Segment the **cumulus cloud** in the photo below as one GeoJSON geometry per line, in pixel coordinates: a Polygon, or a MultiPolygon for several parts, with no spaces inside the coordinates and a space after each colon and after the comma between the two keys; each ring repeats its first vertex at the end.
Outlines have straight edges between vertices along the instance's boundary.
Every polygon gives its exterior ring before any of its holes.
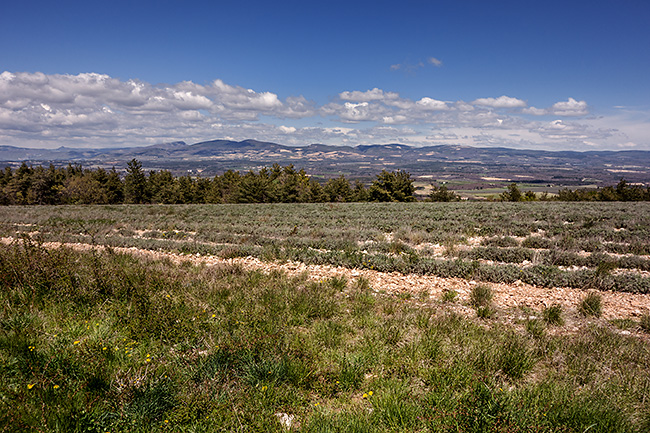
{"type": "Polygon", "coordinates": [[[586,101],[578,101],[572,98],[568,98],[568,100],[563,102],[558,102],[553,105],[550,110],[554,115],[565,116],[579,116],[586,115],[588,112],[587,108],[588,108],[586,101]]]}
{"type": "Polygon", "coordinates": [[[546,115],[548,114],[548,110],[534,107],[531,106],[523,109],[522,112],[528,114],[541,116],[542,115],[546,115]]]}
{"type": "Polygon", "coordinates": [[[437,67],[441,67],[442,65],[442,61],[434,57],[430,57],[428,60],[428,63],[433,65],[437,67]]]}
{"type": "Polygon", "coordinates": [[[391,92],[384,92],[383,90],[376,88],[363,92],[361,91],[344,91],[339,94],[340,99],[345,101],[360,102],[365,102],[383,100],[394,100],[399,98],[399,94],[391,92]]]}
{"type": "Polygon", "coordinates": [[[203,84],[186,81],[158,86],[139,80],[121,80],[104,74],[86,73],[71,75],[2,72],[0,76],[0,144],[34,147],[57,147],[62,145],[84,147],[143,145],[175,140],[190,142],[229,137],[236,139],[255,138],[295,145],[317,142],[332,144],[368,144],[387,141],[418,145],[428,145],[437,143],[526,147],[619,148],[648,148],[649,114],[620,110],[613,116],[578,119],[589,112],[586,101],[569,98],[545,108],[528,107],[525,101],[514,97],[480,98],[471,102],[438,100],[433,94],[410,99],[392,91],[378,88],[343,91],[331,102],[321,106],[301,95],[283,98],[268,90],[254,90],[227,83],[218,79],[203,84]],[[550,122],[538,121],[524,114],[554,116],[550,122]],[[306,126],[295,119],[311,119],[312,126],[306,126]]]}
{"type": "Polygon", "coordinates": [[[477,99],[472,102],[474,105],[485,106],[495,108],[522,108],[527,106],[526,102],[522,100],[515,98],[509,97],[504,95],[497,98],[481,98],[477,99]]]}
{"type": "Polygon", "coordinates": [[[446,103],[447,102],[437,100],[427,97],[423,97],[415,103],[420,108],[424,110],[446,110],[449,108],[446,103]]]}
{"type": "Polygon", "coordinates": [[[568,98],[568,101],[561,101],[554,104],[550,108],[543,109],[532,107],[525,108],[525,109],[521,111],[527,114],[542,116],[540,115],[566,116],[583,116],[588,114],[588,106],[586,101],[578,101],[573,98],[568,98]]]}

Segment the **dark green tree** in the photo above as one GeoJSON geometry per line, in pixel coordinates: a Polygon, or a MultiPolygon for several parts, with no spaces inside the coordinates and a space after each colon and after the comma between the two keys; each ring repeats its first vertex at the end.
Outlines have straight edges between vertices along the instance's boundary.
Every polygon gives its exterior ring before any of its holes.
{"type": "Polygon", "coordinates": [[[516,183],[513,183],[509,185],[507,190],[501,194],[501,200],[504,201],[516,202],[523,201],[524,198],[516,183]]]}
{"type": "Polygon", "coordinates": [[[369,194],[368,190],[365,186],[359,179],[355,180],[353,195],[353,201],[358,202],[365,202],[369,200],[369,194]]]}
{"type": "Polygon", "coordinates": [[[179,190],[177,180],[173,177],[172,173],[166,170],[156,171],[154,170],[149,173],[148,180],[148,188],[152,203],[167,204],[175,204],[182,203],[181,194],[179,190]]]}
{"type": "Polygon", "coordinates": [[[413,181],[410,177],[410,173],[401,170],[389,172],[384,169],[377,177],[370,187],[369,198],[372,201],[387,202],[411,202],[415,201],[413,181]]]}
{"type": "Polygon", "coordinates": [[[433,185],[432,190],[429,195],[429,200],[433,202],[446,202],[459,201],[461,197],[452,191],[449,191],[446,185],[439,186],[433,185]]]}
{"type": "Polygon", "coordinates": [[[106,191],[107,203],[114,204],[123,203],[124,199],[124,187],[123,182],[119,174],[114,167],[107,173],[105,184],[104,182],[104,187],[106,191]]]}
{"type": "Polygon", "coordinates": [[[142,167],[141,162],[134,158],[129,162],[127,164],[127,174],[124,179],[124,198],[126,203],[131,203],[138,204],[148,202],[147,179],[142,167]]]}
{"type": "Polygon", "coordinates": [[[260,173],[256,174],[252,171],[250,171],[241,178],[239,189],[239,197],[238,201],[242,203],[268,203],[274,201],[273,192],[271,187],[271,183],[267,169],[263,169],[260,173]]]}
{"type": "Polygon", "coordinates": [[[537,200],[537,196],[536,195],[533,191],[529,190],[524,194],[524,200],[527,201],[535,201],[537,200]]]}
{"type": "Polygon", "coordinates": [[[348,180],[342,175],[337,178],[329,179],[326,183],[324,187],[324,191],[327,197],[327,201],[332,202],[348,202],[354,200],[354,193],[348,180]]]}
{"type": "Polygon", "coordinates": [[[41,166],[35,168],[32,174],[32,179],[28,196],[28,204],[34,204],[45,205],[56,204],[57,200],[57,195],[56,170],[53,165],[51,165],[47,170],[41,166]]]}

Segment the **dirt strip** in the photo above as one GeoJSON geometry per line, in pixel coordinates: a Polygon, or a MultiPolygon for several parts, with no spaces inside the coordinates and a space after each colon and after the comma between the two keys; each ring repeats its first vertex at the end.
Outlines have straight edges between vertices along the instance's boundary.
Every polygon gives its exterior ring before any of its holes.
{"type": "MultiPolygon", "coordinates": [[[[474,311],[468,304],[472,287],[480,283],[457,278],[443,278],[434,276],[406,275],[397,272],[385,273],[372,270],[362,270],[322,265],[309,265],[299,262],[265,262],[253,257],[226,259],[214,256],[188,255],[169,252],[145,250],[132,247],[113,247],[113,251],[154,259],[168,259],[174,262],[190,261],[210,266],[232,264],[237,264],[248,270],[260,270],[264,272],[280,271],[292,276],[304,274],[311,280],[320,280],[336,276],[345,276],[348,280],[353,281],[361,277],[365,278],[375,292],[411,297],[422,300],[439,299],[444,292],[452,290],[458,293],[453,309],[465,314],[470,314],[474,311]]],[[[561,305],[565,311],[576,311],[580,302],[588,291],[562,287],[548,288],[532,286],[521,281],[514,284],[486,283],[492,288],[494,295],[493,303],[496,307],[503,310],[527,311],[526,308],[539,312],[545,307],[555,304],[561,305]]],[[[650,295],[621,292],[601,291],[603,319],[624,319],[637,317],[650,311],[650,295]]],[[[77,250],[86,250],[105,247],[79,243],[67,243],[49,242],[42,244],[49,249],[64,246],[77,250]]],[[[13,237],[0,238],[0,242],[7,244],[14,242],[13,237]]]]}

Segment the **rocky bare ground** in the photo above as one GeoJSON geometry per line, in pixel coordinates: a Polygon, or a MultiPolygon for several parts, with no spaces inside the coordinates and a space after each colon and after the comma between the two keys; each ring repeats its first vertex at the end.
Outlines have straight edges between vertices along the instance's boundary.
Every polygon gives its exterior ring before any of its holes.
{"type": "MultiPolygon", "coordinates": [[[[372,270],[363,270],[321,265],[308,265],[298,262],[266,262],[254,257],[224,259],[216,256],[187,255],[169,252],[145,250],[132,247],[127,248],[113,247],[114,251],[137,256],[148,259],[167,259],[177,263],[188,261],[209,266],[238,265],[247,270],[259,270],[263,272],[280,271],[292,276],[302,275],[311,280],[319,281],[327,278],[344,276],[350,283],[362,277],[367,280],[375,293],[395,296],[401,299],[411,299],[415,307],[433,306],[450,310],[469,317],[476,315],[474,309],[468,304],[472,288],[478,282],[455,278],[443,278],[434,276],[406,275],[397,272],[385,273],[372,270]],[[442,295],[447,291],[455,291],[458,295],[455,301],[446,303],[441,302],[442,295]]],[[[643,314],[650,313],[650,295],[619,292],[601,291],[602,301],[602,315],[600,319],[582,317],[577,312],[580,303],[588,291],[560,287],[548,288],[532,286],[521,282],[513,284],[502,284],[488,283],[494,294],[493,303],[497,310],[496,320],[520,325],[541,315],[543,309],[557,303],[564,309],[565,326],[547,328],[552,333],[567,333],[578,332],[581,326],[596,321],[608,322],[618,319],[636,319],[643,314]]],[[[86,250],[105,247],[79,243],[67,243],[49,242],[42,244],[48,248],[58,248],[64,246],[79,250],[86,250]]],[[[626,334],[635,334],[648,340],[648,335],[636,328],[632,327],[619,332],[626,334]]],[[[9,237],[0,239],[5,244],[14,242],[14,238],[9,237]]]]}

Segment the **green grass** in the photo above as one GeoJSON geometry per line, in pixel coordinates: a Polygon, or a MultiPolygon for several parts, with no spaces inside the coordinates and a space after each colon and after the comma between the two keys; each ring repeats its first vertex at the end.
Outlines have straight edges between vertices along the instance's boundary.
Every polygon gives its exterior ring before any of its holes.
{"type": "Polygon", "coordinates": [[[561,305],[557,304],[553,304],[543,310],[543,318],[546,323],[550,325],[561,326],[564,324],[563,309],[561,305]]]}
{"type": "Polygon", "coordinates": [[[28,242],[0,247],[0,431],[159,432],[283,431],[277,413],[295,416],[295,431],[314,432],[456,431],[471,432],[540,431],[585,432],[644,432],[650,426],[648,384],[650,373],[650,346],[643,340],[622,336],[606,327],[584,324],[581,333],[554,337],[517,330],[509,325],[467,319],[445,309],[435,300],[409,299],[376,294],[367,280],[334,278],[316,282],[275,272],[244,271],[239,265],[205,266],[140,259],[111,251],[77,252],[66,249],[46,249],[28,242]]]}
{"type": "Polygon", "coordinates": [[[650,333],[650,313],[646,313],[641,316],[639,324],[641,328],[642,329],[646,332],[650,333]]]}
{"type": "Polygon", "coordinates": [[[583,298],[579,306],[579,311],[582,315],[587,316],[591,316],[600,317],[602,313],[602,296],[595,292],[590,292],[583,298]]]}

